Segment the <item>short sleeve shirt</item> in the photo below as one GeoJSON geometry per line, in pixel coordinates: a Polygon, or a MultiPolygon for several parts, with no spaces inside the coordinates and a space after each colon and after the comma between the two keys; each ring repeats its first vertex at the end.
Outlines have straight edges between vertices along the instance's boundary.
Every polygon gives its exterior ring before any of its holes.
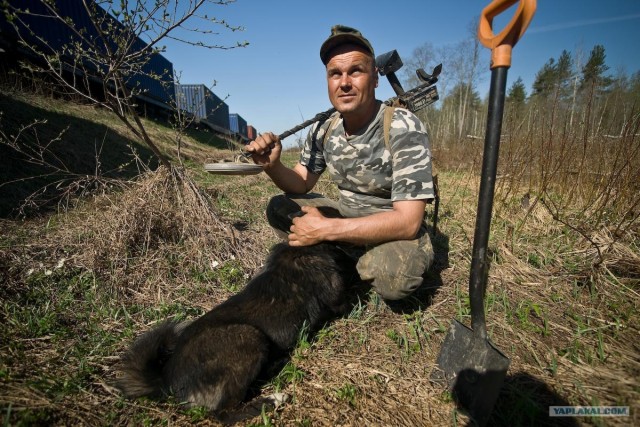
{"type": "Polygon", "coordinates": [[[375,119],[365,128],[354,135],[346,136],[341,116],[333,123],[333,116],[321,125],[317,123],[311,128],[301,153],[300,162],[311,172],[318,175],[328,170],[331,180],[337,185],[340,192],[340,202],[341,208],[347,216],[358,216],[378,210],[391,210],[393,201],[434,199],[434,194],[429,141],[425,126],[416,115],[403,108],[395,108],[389,132],[390,152],[385,145],[383,127],[384,104],[378,100],[380,107],[375,119]],[[331,133],[325,138],[326,131],[331,133]]]}

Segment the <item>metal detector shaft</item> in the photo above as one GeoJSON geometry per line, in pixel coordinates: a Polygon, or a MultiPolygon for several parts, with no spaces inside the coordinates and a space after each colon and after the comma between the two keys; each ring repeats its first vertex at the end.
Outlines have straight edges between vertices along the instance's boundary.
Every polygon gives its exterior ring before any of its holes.
{"type": "MultiPolygon", "coordinates": [[[[305,128],[310,125],[316,122],[326,120],[336,111],[334,107],[330,109],[325,111],[317,114],[312,118],[278,135],[278,139],[282,140],[294,134],[300,130],[305,128]]],[[[250,157],[253,153],[244,151],[246,152],[241,153],[243,157],[250,157]]]]}
{"type": "Polygon", "coordinates": [[[336,111],[334,107],[328,110],[317,114],[312,118],[278,135],[278,138],[281,140],[316,122],[327,119],[336,111]]]}

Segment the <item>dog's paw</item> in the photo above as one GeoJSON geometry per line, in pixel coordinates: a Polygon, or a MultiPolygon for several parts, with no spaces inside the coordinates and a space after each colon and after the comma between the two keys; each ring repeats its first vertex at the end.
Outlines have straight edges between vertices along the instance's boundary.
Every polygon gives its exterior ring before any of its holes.
{"type": "Polygon", "coordinates": [[[289,401],[291,396],[285,393],[274,393],[270,395],[263,398],[266,401],[262,403],[265,404],[269,401],[274,408],[274,409],[278,409],[281,406],[289,401]]]}

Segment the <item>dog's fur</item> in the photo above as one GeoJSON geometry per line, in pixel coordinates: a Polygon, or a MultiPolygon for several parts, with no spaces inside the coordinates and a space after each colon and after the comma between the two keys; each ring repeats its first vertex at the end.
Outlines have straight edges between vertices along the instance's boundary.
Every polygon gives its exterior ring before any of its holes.
{"type": "Polygon", "coordinates": [[[205,406],[215,411],[235,406],[244,399],[248,388],[265,366],[275,351],[289,351],[295,344],[305,323],[312,331],[331,318],[344,314],[349,307],[346,291],[348,283],[356,275],[354,262],[340,249],[328,242],[313,246],[295,248],[281,243],[272,249],[263,269],[241,291],[193,322],[167,322],[139,337],[122,358],[121,374],[116,386],[128,397],[160,397],[172,395],[180,402],[188,406],[205,406]]]}

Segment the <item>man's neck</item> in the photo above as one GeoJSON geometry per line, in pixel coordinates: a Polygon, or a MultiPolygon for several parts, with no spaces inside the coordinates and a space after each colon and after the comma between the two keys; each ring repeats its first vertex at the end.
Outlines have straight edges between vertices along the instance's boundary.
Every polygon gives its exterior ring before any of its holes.
{"type": "Polygon", "coordinates": [[[373,121],[376,116],[379,109],[378,101],[372,103],[365,111],[356,113],[342,113],[344,130],[347,136],[356,134],[357,132],[366,127],[373,121]]]}

